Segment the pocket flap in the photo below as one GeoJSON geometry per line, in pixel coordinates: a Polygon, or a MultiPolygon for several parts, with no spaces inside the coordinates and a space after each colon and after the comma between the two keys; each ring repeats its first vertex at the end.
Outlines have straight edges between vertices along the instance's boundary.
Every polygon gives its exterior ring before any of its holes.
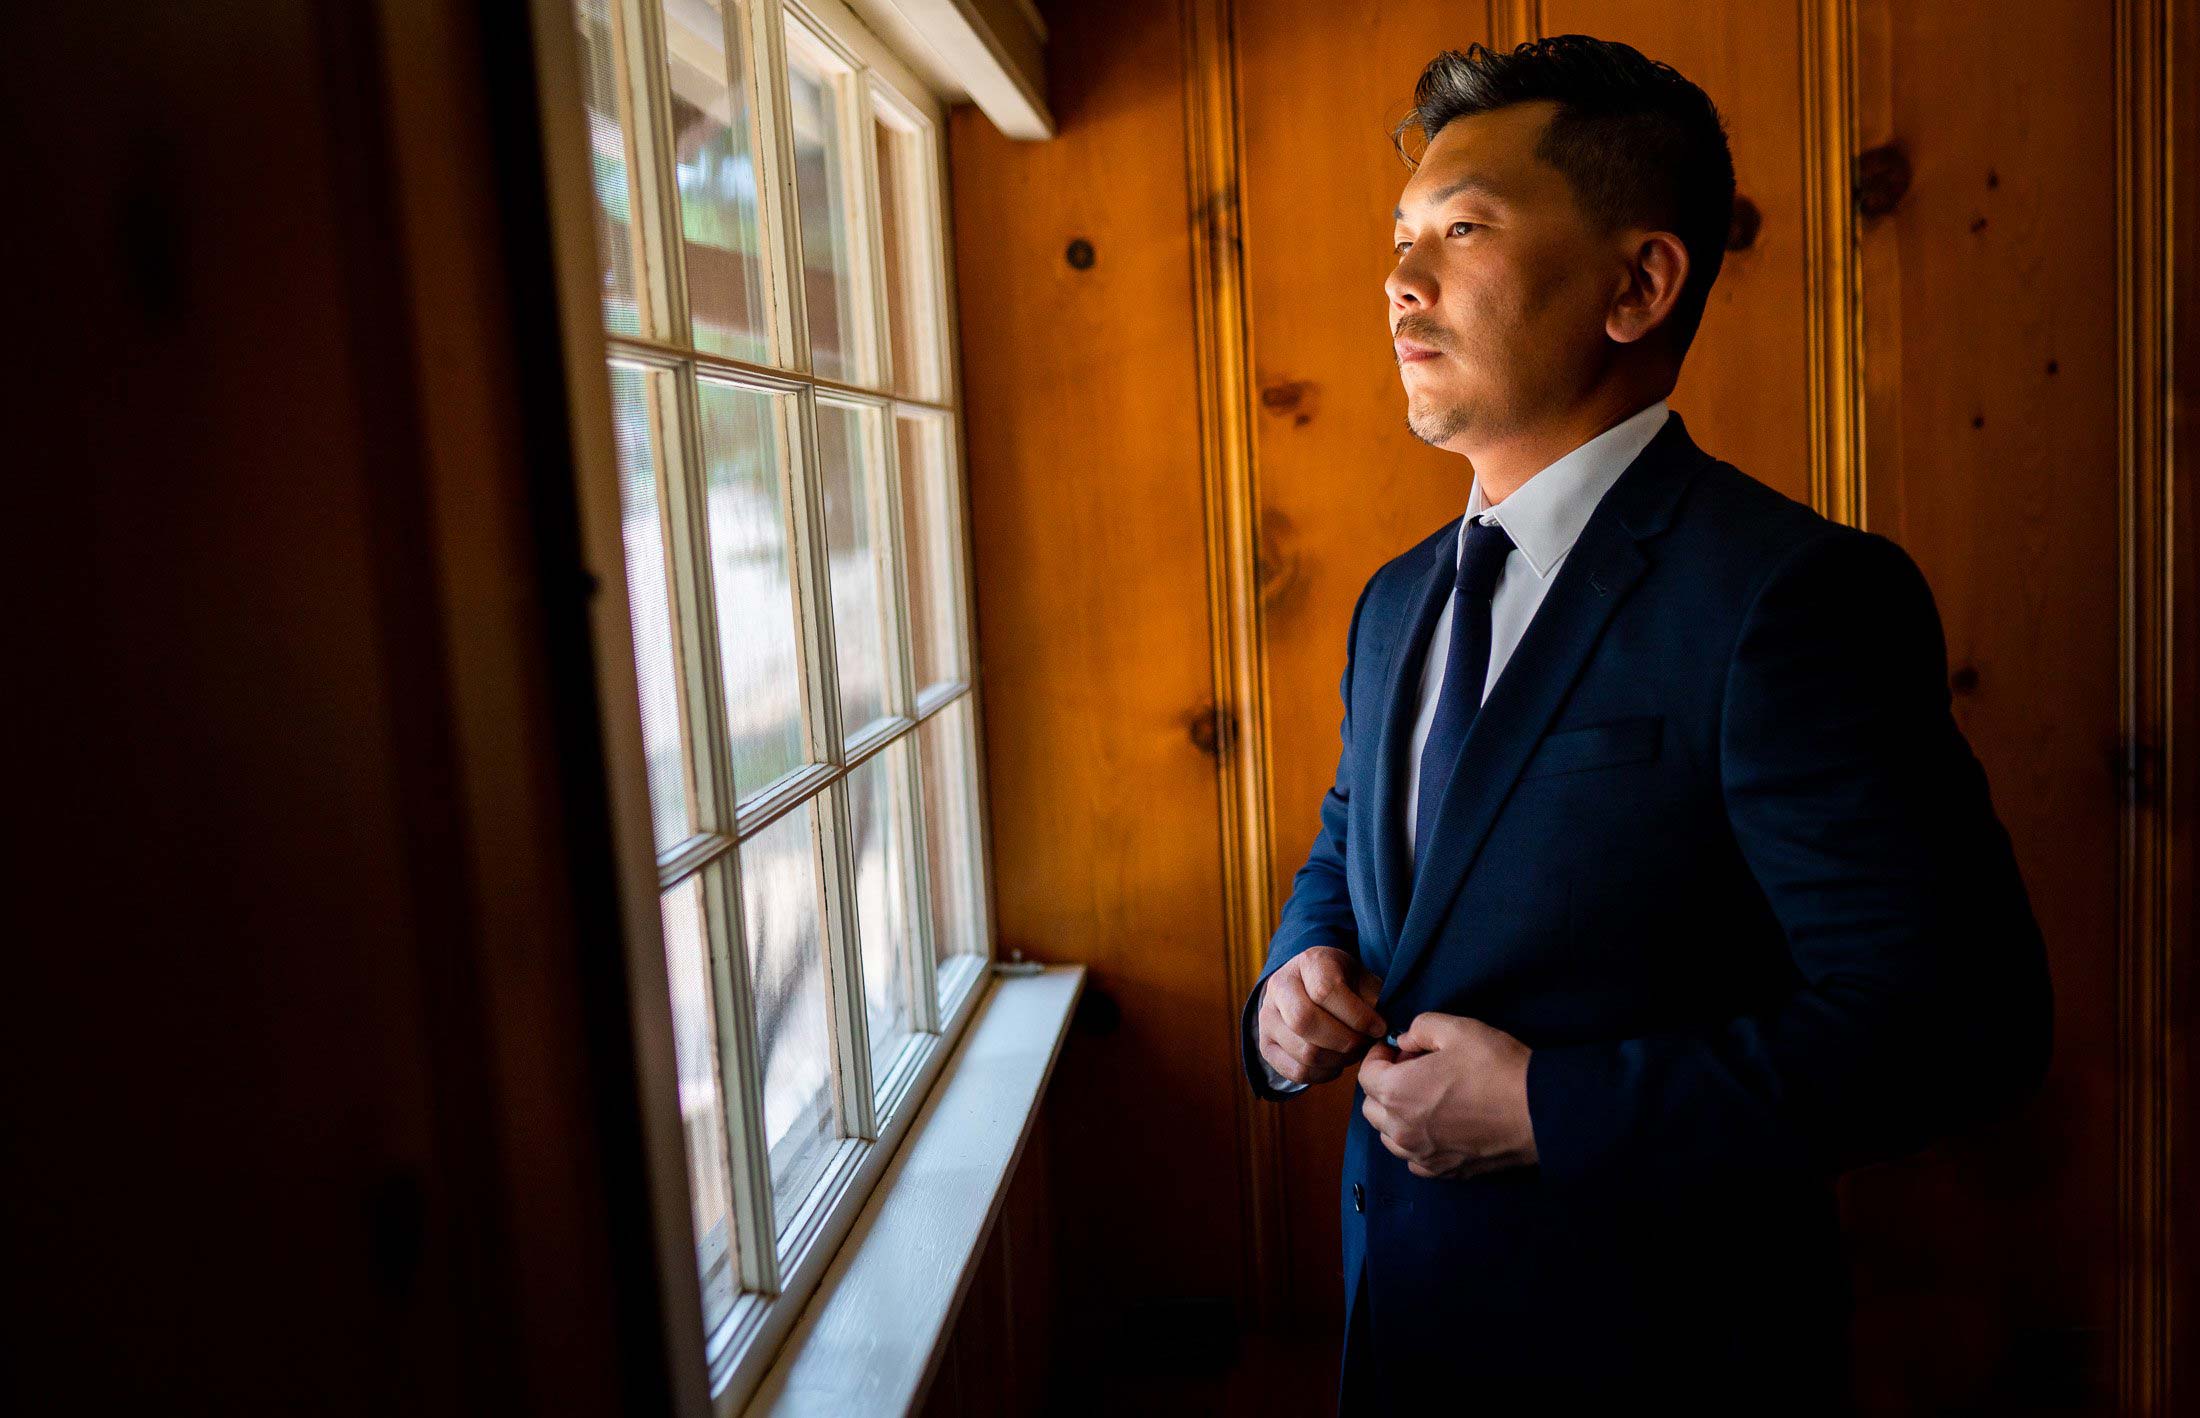
{"type": "Polygon", "coordinates": [[[1613,766],[1654,758],[1658,754],[1662,737],[1663,715],[1644,715],[1547,733],[1523,770],[1523,779],[1613,766]]]}

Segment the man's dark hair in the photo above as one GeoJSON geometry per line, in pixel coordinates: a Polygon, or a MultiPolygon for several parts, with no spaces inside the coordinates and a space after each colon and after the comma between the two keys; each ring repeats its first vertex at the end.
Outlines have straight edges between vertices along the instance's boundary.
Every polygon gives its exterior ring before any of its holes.
{"type": "Polygon", "coordinates": [[[1566,177],[1582,210],[1606,232],[1630,224],[1674,233],[1689,253],[1691,269],[1667,324],[1677,357],[1691,344],[1723,259],[1733,215],[1735,177],[1723,122],[1708,95],[1670,66],[1619,42],[1568,33],[1525,42],[1505,54],[1474,43],[1464,52],[1444,51],[1427,65],[1416,84],[1414,107],[1393,132],[1393,141],[1409,164],[1405,135],[1418,132],[1425,145],[1450,121],[1537,99],[1558,103],[1535,154],[1566,177]]]}

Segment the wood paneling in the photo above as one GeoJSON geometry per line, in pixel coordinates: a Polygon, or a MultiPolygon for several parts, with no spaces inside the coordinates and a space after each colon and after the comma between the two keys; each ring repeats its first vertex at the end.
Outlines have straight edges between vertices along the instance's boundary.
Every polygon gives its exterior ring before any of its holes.
{"type": "Polygon", "coordinates": [[[2200,888],[2200,832],[2195,831],[2195,805],[2200,803],[2200,653],[2200,442],[2190,432],[2200,400],[2195,384],[2200,362],[2200,280],[2200,181],[2193,180],[2190,156],[2200,148],[2200,27],[2189,5],[2155,0],[2122,6],[2122,14],[2162,49],[2144,81],[2126,71],[2148,102],[2126,106],[2133,127],[2153,127],[2156,105],[2161,114],[2151,157],[2166,185],[2147,232],[2163,236],[2158,283],[2141,283],[2133,295],[2151,288],[2168,326],[2152,360],[2137,364],[2157,382],[2136,402],[2155,417],[2162,462],[2158,486],[2148,487],[2148,562],[2160,570],[2157,613],[2142,627],[2158,655],[2159,678],[2142,704],[2153,723],[2151,787],[2133,793],[2161,864],[2158,991],[2140,995],[2163,1024],[2158,1111],[2164,1118],[2158,1204],[2170,1237],[2158,1262],[2161,1273],[2161,1334],[2144,1336],[2158,1379],[2133,1387],[2161,1390],[2151,1411],[2166,1413],[2195,1387],[2188,1356],[2180,1385],[2175,1359],[2200,1353],[2200,1248],[2200,1168],[2172,1161],[2200,1156],[2200,1112],[2191,1101],[2200,1070],[2192,1024],[2200,994],[2200,953],[2195,951],[2196,888],[2200,888]],[[2182,172],[2169,159],[2186,154],[2182,172]]]}
{"type": "MultiPolygon", "coordinates": [[[[1840,0],[1671,6],[1651,0],[1506,0],[1461,16],[1414,6],[1207,2],[1235,51],[1237,151],[1201,136],[1202,31],[1177,39],[1176,14],[1054,7],[1063,151],[1015,150],[968,123],[955,135],[968,393],[1003,939],[1038,953],[1094,960],[1124,1010],[1121,1032],[1085,1041],[1091,1092],[1058,1115],[1112,1138],[1108,1108],[1164,1075],[1182,1114],[1156,1117],[1187,1177],[1227,1176],[1215,1146],[1177,1121],[1227,1122],[1233,997],[1219,997],[1230,865],[1212,851],[1232,820],[1214,773],[1169,737],[1199,719],[1203,591],[1242,568],[1189,565],[1204,513],[1207,556],[1241,557],[1198,496],[1198,449],[1217,432],[1191,419],[1202,371],[1183,362],[1204,327],[1184,300],[1202,261],[1244,262],[1242,351],[1250,386],[1258,616],[1239,609],[1263,677],[1273,906],[1302,859],[1335,757],[1345,621],[1367,574],[1462,506],[1470,470],[1407,433],[1381,311],[1389,207],[1406,175],[1387,140],[1425,60],[1499,29],[1585,32],[1627,41],[1701,83],[1725,114],[1745,212],[1674,399],[1705,447],[1776,488],[1897,539],[1924,567],[1942,609],[1959,718],[1987,769],[2052,950],[2058,996],[2056,1060],[2046,1090],[2014,1118],[1842,1185],[1857,1278],[1859,1381],[1870,1412],[2116,1410],[2118,1390],[2168,1401],[2131,1375],[2140,1292],[2119,1291],[2119,1256],[2162,1195],[2158,1141],[2170,1078],[2152,1084],[2190,959],[2164,954],[2190,897],[2190,766],[2161,754],[2193,670],[2167,651],[2192,612],[2165,587],[2190,561],[2189,469],[2136,441],[2134,382],[2167,374],[2130,356],[2144,324],[2167,330],[2167,295],[2132,295],[2133,252],[2158,251],[2169,230],[2120,238],[2119,110],[2146,132],[2168,120],[2132,97],[2131,55],[2193,49],[2157,0],[2005,6],[1840,0]],[[1219,1033],[1164,1068],[1138,1056],[1162,1020],[1219,1033]],[[1183,204],[1185,143],[1197,161],[1228,160],[1183,204]],[[1073,273],[1060,252],[1078,234],[1095,240],[1093,270],[1073,273]],[[2161,904],[2119,936],[2129,890],[2161,904]],[[1238,220],[1227,234],[1205,225],[1228,198],[1238,220]],[[1138,511],[1092,495],[1094,471],[1138,511]],[[1082,455],[1066,478],[1054,446],[1082,455]]],[[[1338,1293],[1335,1184],[1348,1095],[1337,1089],[1278,1110],[1276,1152],[1239,1163],[1279,1189],[1270,1286],[1305,1382],[1332,1357],[1338,1293]]],[[[1228,1260],[1205,1247],[1182,1261],[1126,1236],[1087,1277],[1088,1254],[1061,1256],[1062,1284],[1179,1294],[1226,1283],[1228,1260]]],[[[1128,1218],[1156,1202],[1118,1158],[1088,1177],[1060,1169],[1065,1217],[1128,1218]]],[[[1201,1400],[1248,1402],[1260,1387],[1249,1371],[1201,1400]]],[[[1192,1206],[1212,1222],[1206,1195],[1156,1223],[1173,1245],[1192,1206]]],[[[1269,1334],[1246,1352],[1270,1378],[1279,1348],[1269,1334]]]]}
{"type": "MultiPolygon", "coordinates": [[[[1261,515],[1260,566],[1271,750],[1274,900],[1280,906],[1313,838],[1314,810],[1335,773],[1342,708],[1336,691],[1351,608],[1373,569],[1463,509],[1472,475],[1464,461],[1421,443],[1408,432],[1389,344],[1382,283],[1391,266],[1390,214],[1407,173],[1387,135],[1410,102],[1412,82],[1431,54],[1478,37],[1439,8],[1388,5],[1346,12],[1317,0],[1242,6],[1237,21],[1243,148],[1241,199],[1258,412],[1255,432],[1261,515]]],[[[1350,1089],[1319,1089],[1277,1112],[1281,1141],[1287,1312],[1299,1328],[1326,1335],[1342,1324],[1338,1181],[1350,1089]]]]}
{"type": "Polygon", "coordinates": [[[1055,1241],[1048,1118],[1052,1106],[1043,1106],[982,1252],[921,1410],[929,1418],[971,1418],[1044,1412],[1053,1404],[1047,1390],[1062,1337],[1057,1326],[1058,1277],[1051,1262],[1055,1241]]]}
{"type": "Polygon", "coordinates": [[[1737,179],[1737,205],[1755,209],[1753,233],[1744,249],[1728,251],[1672,399],[1699,445],[1797,500],[1811,501],[1809,470],[1808,338],[1803,121],[1798,99],[1802,52],[1798,6],[1736,0],[1679,6],[1660,0],[1542,0],[1544,33],[1580,32],[1627,43],[1672,66],[1709,93],[1725,121],[1737,179]]]}
{"type": "Polygon", "coordinates": [[[1985,766],[2048,944],[2057,1000],[2055,1058],[2043,1096],[2011,1124],[1845,1180],[1844,1204],[1856,1280],[1859,1383],[1872,1412],[2057,1405],[2110,1412],[2116,1268],[2118,467],[2115,133],[2112,26],[2108,7],[2073,4],[1887,6],[1885,40],[1865,56],[1877,102],[1862,142],[1904,154],[1909,186],[1889,212],[1864,221],[1866,359],[1885,354],[1900,380],[1875,401],[1874,419],[1892,421],[1865,470],[1867,524],[1907,547],[1929,577],[1944,620],[1957,718],[1985,766]],[[1985,82],[1952,83],[1940,56],[1958,53],[1985,82]]]}
{"type": "Polygon", "coordinates": [[[1157,1302],[1234,1297],[1243,1252],[1233,1114],[1238,1069],[1222,949],[1223,914],[1188,229],[1179,17],[1173,7],[1073,6],[1050,15],[1050,91],[1060,135],[1046,144],[1011,143],[966,109],[951,124],[952,180],[980,653],[1000,949],[1089,965],[1087,1022],[1067,1044],[1052,1091],[1060,1272],[1079,1358],[1120,1370],[1145,1356],[1118,1336],[1149,1330],[1157,1302]]]}

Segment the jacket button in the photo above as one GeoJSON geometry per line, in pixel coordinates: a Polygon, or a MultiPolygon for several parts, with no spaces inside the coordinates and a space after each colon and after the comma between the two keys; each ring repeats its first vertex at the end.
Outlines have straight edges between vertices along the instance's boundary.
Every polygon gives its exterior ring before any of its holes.
{"type": "Polygon", "coordinates": [[[1352,1183],[1351,1191],[1354,1209],[1356,1213],[1364,1213],[1365,1209],[1364,1189],[1360,1183],[1352,1183]]]}

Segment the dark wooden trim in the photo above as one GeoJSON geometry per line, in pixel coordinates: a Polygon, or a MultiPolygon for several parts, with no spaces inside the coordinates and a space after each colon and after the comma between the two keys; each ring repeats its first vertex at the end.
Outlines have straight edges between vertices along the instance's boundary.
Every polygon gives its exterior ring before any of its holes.
{"type": "Polygon", "coordinates": [[[2174,1412],[2172,1149],[2176,1064],[2184,1032],[2172,1007],[2180,932],[2185,931],[2191,879],[2179,872],[2176,848],[2190,804],[2189,773],[2176,783],[2178,728],[2192,713],[2191,697],[2174,695],[2178,622],[2192,614],[2175,578],[2191,574],[2175,551],[2179,493],[2190,495],[2192,454],[2175,439],[2174,352],[2180,341],[2176,287],[2193,279],[2173,248],[2172,95],[2171,7],[2166,0],[2121,0],[2116,9],[2119,477],[2119,705],[2122,784],[2119,844],[2118,977],[2118,1220],[2117,1386],[2119,1411],[2144,1416],[2174,1412]]]}

